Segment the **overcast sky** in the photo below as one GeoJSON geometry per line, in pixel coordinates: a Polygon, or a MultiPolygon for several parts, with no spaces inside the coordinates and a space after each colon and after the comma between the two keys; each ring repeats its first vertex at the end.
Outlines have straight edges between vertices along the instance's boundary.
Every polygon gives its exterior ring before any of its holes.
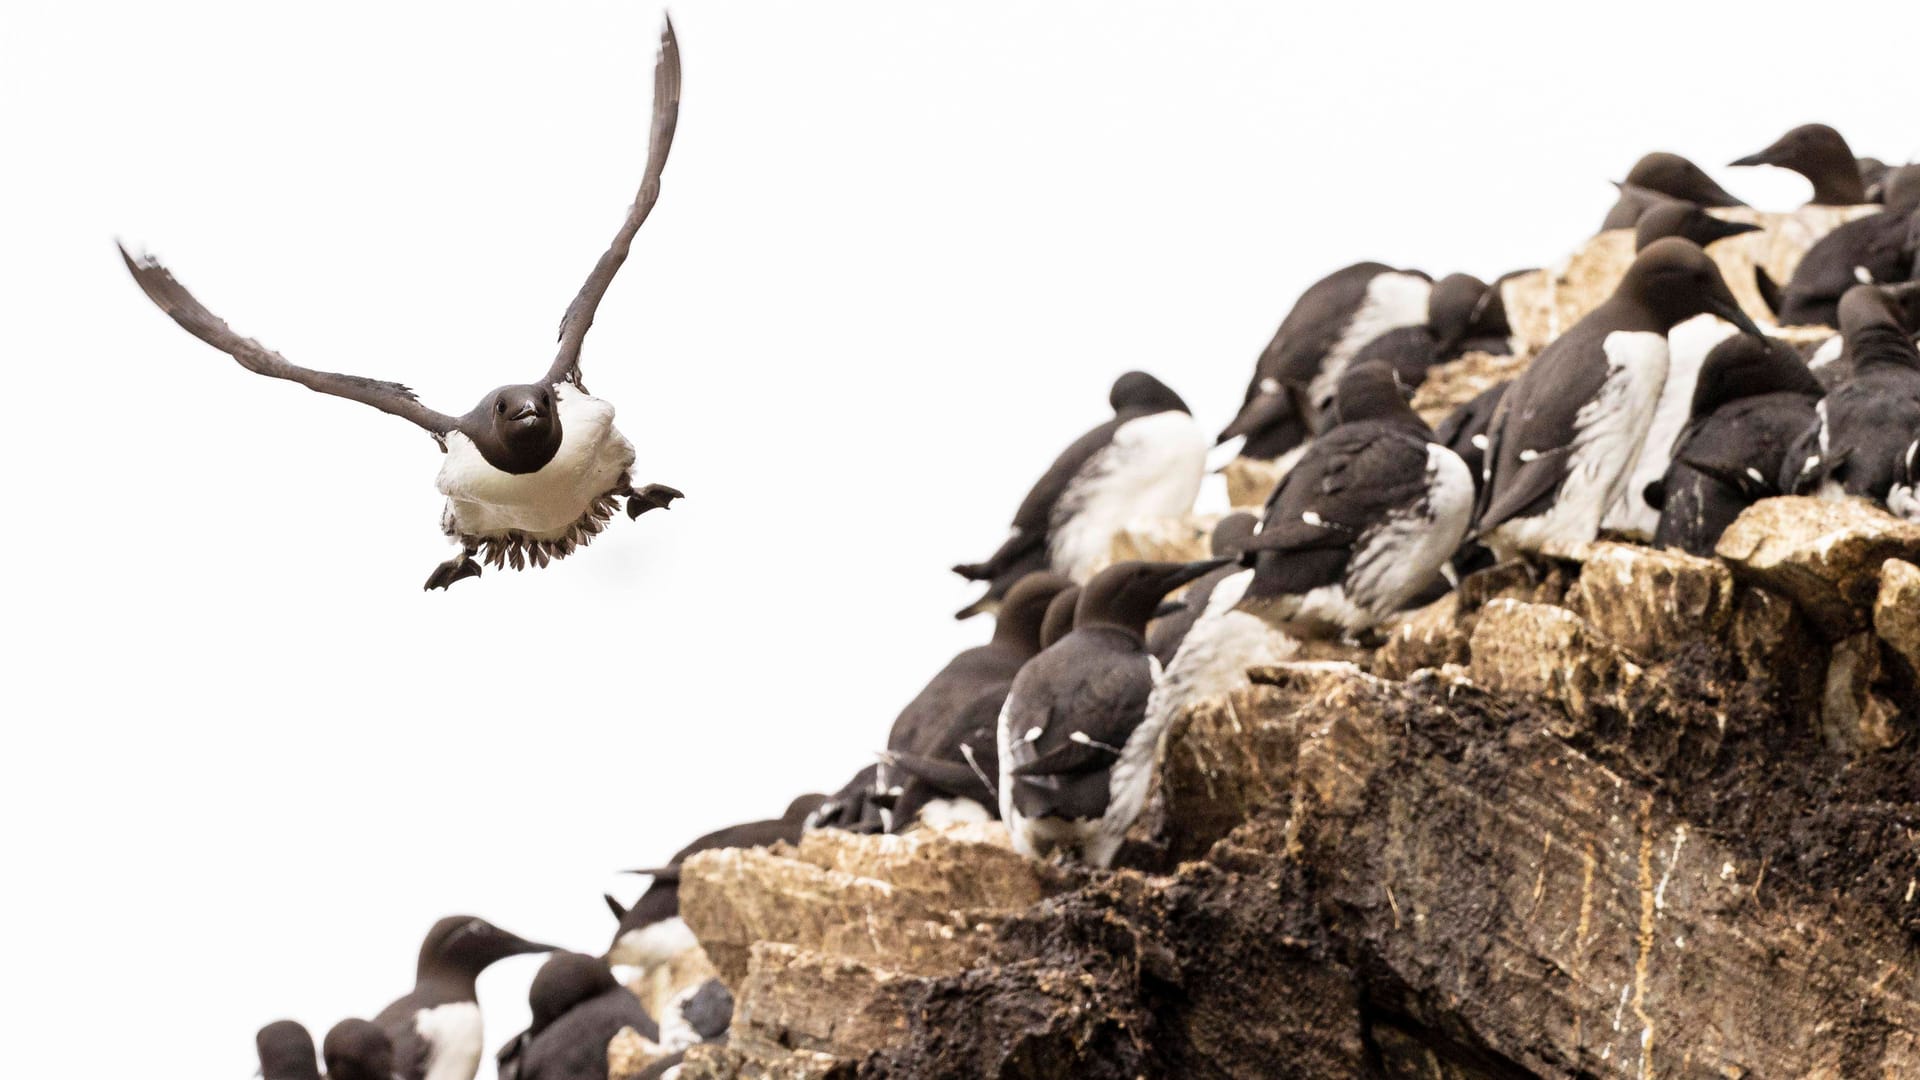
{"type": "MultiPolygon", "coordinates": [[[[1808,190],[1798,177],[1719,166],[1809,119],[1837,124],[1861,151],[1899,159],[1920,150],[1911,100],[1809,53],[1840,39],[1799,8],[1712,21],[1676,4],[1466,9],[1248,3],[679,3],[685,101],[662,196],[587,338],[583,374],[640,452],[636,478],[685,490],[675,510],[624,520],[563,564],[419,591],[449,546],[440,533],[434,444],[396,418],[249,374],[173,326],[129,281],[111,239],[158,253],[213,310],[297,363],[406,382],[444,412],[545,369],[559,315],[617,226],[642,173],[659,8],[652,3],[170,3],[67,4],[10,12],[0,43],[6,146],[6,354],[15,374],[4,446],[14,504],[4,539],[11,741],[4,786],[11,976],[37,1023],[8,1053],[17,1076],[97,1073],[73,1045],[151,1077],[248,1076],[255,1027],[289,1015],[320,1031],[408,990],[419,936],[440,914],[479,913],[525,935],[598,951],[613,927],[598,894],[637,890],[617,869],[658,862],[699,831],[779,811],[796,792],[836,787],[882,743],[894,713],[942,662],[991,628],[949,618],[974,592],[945,568],[990,553],[1027,486],[1074,435],[1103,419],[1110,379],[1138,367],[1174,385],[1211,431],[1230,418],[1255,357],[1301,287],[1360,258],[1486,276],[1558,259],[1598,223],[1617,179],[1642,150],[1680,150],[1757,205],[1786,210],[1808,190]]],[[[489,1051],[522,1025],[529,957],[482,979],[489,1051]]],[[[1851,24],[1912,29],[1911,5],[1853,6],[1851,24]]]]}

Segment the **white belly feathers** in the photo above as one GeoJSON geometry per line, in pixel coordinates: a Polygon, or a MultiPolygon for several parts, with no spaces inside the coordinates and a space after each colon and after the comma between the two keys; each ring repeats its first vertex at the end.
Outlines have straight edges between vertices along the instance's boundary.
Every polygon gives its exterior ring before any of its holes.
{"type": "Polygon", "coordinates": [[[1114,535],[1137,520],[1178,516],[1189,512],[1199,490],[1211,441],[1188,413],[1171,410],[1129,420],[1116,428],[1112,440],[1074,478],[1053,513],[1054,525],[1049,551],[1052,568],[1077,582],[1085,582],[1109,563],[1114,535]]]}
{"type": "Polygon", "coordinates": [[[613,427],[614,407],[565,383],[555,387],[563,439],[556,456],[537,472],[520,475],[505,473],[490,465],[466,436],[455,431],[447,437],[447,455],[436,484],[447,500],[443,525],[450,536],[552,542],[573,538],[577,543],[592,535],[611,512],[611,495],[626,486],[635,457],[633,446],[613,427]],[[577,534],[584,521],[593,521],[582,536],[577,534]]]}

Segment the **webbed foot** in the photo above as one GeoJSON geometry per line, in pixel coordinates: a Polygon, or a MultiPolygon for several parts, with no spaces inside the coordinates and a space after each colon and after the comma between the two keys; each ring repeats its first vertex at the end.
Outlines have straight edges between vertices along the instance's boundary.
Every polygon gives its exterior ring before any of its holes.
{"type": "Polygon", "coordinates": [[[437,566],[424,585],[424,590],[446,589],[456,582],[469,577],[477,577],[481,575],[481,566],[471,557],[471,553],[464,552],[460,555],[437,566]]]}
{"type": "Polygon", "coordinates": [[[658,484],[650,484],[637,491],[629,490],[626,505],[626,512],[631,520],[652,509],[669,509],[673,500],[685,497],[682,492],[669,486],[658,484]]]}

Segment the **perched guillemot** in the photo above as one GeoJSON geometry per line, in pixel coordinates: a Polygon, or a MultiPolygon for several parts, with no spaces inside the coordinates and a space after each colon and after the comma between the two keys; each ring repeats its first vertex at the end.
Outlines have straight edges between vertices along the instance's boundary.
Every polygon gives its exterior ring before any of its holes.
{"type": "MultiPolygon", "coordinates": [[[[1198,579],[1184,589],[1180,611],[1150,621],[1146,638],[1149,650],[1164,667],[1170,664],[1187,636],[1208,610],[1214,593],[1221,582],[1239,572],[1239,567],[1228,564],[1198,579]]],[[[1216,524],[1210,536],[1209,551],[1213,558],[1237,559],[1258,528],[1259,518],[1249,512],[1236,512],[1225,516],[1216,524]]]]}
{"type": "Polygon", "coordinates": [[[1756,285],[1782,325],[1837,325],[1839,299],[1855,285],[1899,283],[1908,279],[1920,262],[1915,256],[1916,228],[1920,228],[1920,167],[1908,166],[1893,171],[1887,182],[1885,210],[1841,224],[1816,242],[1800,260],[1785,287],[1777,286],[1761,267],[1755,266],[1756,285]]]}
{"type": "Polygon", "coordinates": [[[1082,587],[1075,585],[1059,594],[1050,602],[1042,624],[1041,639],[1041,649],[1050,647],[1072,630],[1074,617],[1082,587]]]}
{"type": "Polygon", "coordinates": [[[1724,220],[1710,215],[1699,204],[1678,200],[1662,200],[1649,208],[1640,218],[1635,227],[1635,252],[1640,252],[1657,240],[1672,236],[1688,240],[1703,248],[1720,239],[1761,230],[1758,224],[1724,220]]]}
{"type": "Polygon", "coordinates": [[[1821,385],[1790,344],[1740,333],[1714,346],[1701,366],[1690,404],[1690,419],[1673,444],[1672,456],[1662,478],[1645,493],[1660,514],[1652,541],[1658,547],[1676,547],[1695,555],[1710,556],[1721,534],[1744,509],[1763,498],[1780,493],[1777,482],[1790,446],[1815,418],[1815,404],[1822,395],[1821,385]]]}
{"type": "Polygon", "coordinates": [[[1459,547],[1471,517],[1475,489],[1467,464],[1441,443],[1408,404],[1391,370],[1368,366],[1352,370],[1341,382],[1337,404],[1339,423],[1315,441],[1269,499],[1260,530],[1245,544],[1241,560],[1253,570],[1240,606],[1315,633],[1353,634],[1376,625],[1426,589],[1459,547]]]}
{"type": "Polygon", "coordinates": [[[1776,166],[1796,172],[1811,182],[1814,189],[1808,205],[1856,205],[1868,202],[1867,192],[1856,156],[1838,131],[1827,125],[1815,123],[1794,127],[1763,150],[1731,162],[1732,166],[1776,166]]]}
{"type": "Polygon", "coordinates": [[[1239,413],[1217,440],[1222,444],[1244,437],[1239,456],[1261,460],[1279,460],[1326,424],[1322,415],[1330,406],[1335,384],[1362,349],[1390,331],[1428,325],[1432,279],[1419,271],[1398,270],[1377,262],[1361,262],[1337,271],[1311,285],[1295,303],[1260,356],[1239,413]]]}
{"type": "Polygon", "coordinates": [[[610,248],[603,254],[561,321],[558,352],[541,381],[493,389],[465,415],[455,416],[429,409],[401,384],[302,368],[252,339],[240,336],[189,293],[156,258],[136,259],[121,248],[126,265],[149,298],[191,334],[229,355],[250,371],[363,403],[410,421],[427,431],[447,455],[436,484],[447,499],[441,527],[461,545],[461,552],[432,571],[425,588],[442,588],[482,572],[476,554],[495,566],[545,565],[572,552],[602,531],[622,497],[629,517],[668,505],[682,493],[664,485],[632,486],[633,447],[613,426],[613,406],[586,393],[579,371],[581,347],[601,300],[626,257],[633,238],[655,204],[678,113],[681,71],[671,23],[664,28],[657,64],[649,161],[639,192],[610,248]]]}
{"type": "MultiPolygon", "coordinates": [[[[1405,385],[1415,388],[1425,380],[1428,369],[1474,348],[1502,352],[1508,351],[1504,308],[1498,305],[1498,292],[1471,274],[1455,273],[1432,284],[1428,297],[1426,321],[1398,327],[1376,336],[1352,355],[1345,366],[1349,368],[1380,362],[1392,367],[1405,385]]],[[[1325,402],[1318,407],[1318,413],[1325,413],[1325,402]]]]}
{"type": "Polygon", "coordinates": [[[1652,152],[1638,160],[1618,187],[1619,197],[1602,222],[1601,230],[1636,227],[1639,217],[1663,199],[1677,199],[1709,207],[1735,207],[1747,205],[1723,189],[1695,164],[1680,155],[1664,152],[1652,152]]]}
{"type": "Polygon", "coordinates": [[[1758,328],[1740,308],[1712,260],[1694,243],[1671,237],[1657,241],[1636,257],[1609,299],[1548,345],[1505,393],[1488,431],[1488,474],[1475,515],[1476,537],[1502,559],[1547,548],[1567,548],[1594,541],[1606,512],[1618,498],[1651,423],[1668,370],[1667,333],[1679,323],[1700,314],[1714,314],[1757,336],[1758,328]]]}
{"type": "Polygon", "coordinates": [[[1487,477],[1485,452],[1489,444],[1487,433],[1498,405],[1511,384],[1511,379],[1494,384],[1454,409],[1435,430],[1435,439],[1458,455],[1468,467],[1476,489],[1476,498],[1487,477]]]}
{"type": "Polygon", "coordinates": [[[1900,495],[1903,511],[1911,500],[1912,444],[1920,435],[1920,356],[1897,300],[1886,289],[1863,285],[1850,290],[1840,302],[1840,322],[1853,372],[1846,382],[1828,393],[1816,407],[1816,417],[1789,453],[1782,475],[1782,487],[1793,493],[1816,492],[1824,498],[1865,497],[1890,506],[1896,483],[1907,479],[1900,495]]]}
{"type": "Polygon", "coordinates": [[[1056,596],[1074,586],[1067,578],[1046,571],[1026,575],[1007,593],[1000,606],[992,639],[987,644],[964,650],[945,665],[895,718],[879,773],[879,786],[894,795],[889,830],[901,831],[925,813],[931,821],[990,818],[986,807],[996,802],[989,789],[983,797],[979,786],[993,766],[994,723],[1018,669],[1041,650],[1041,634],[1047,610],[1056,596]]]}
{"type": "Polygon", "coordinates": [[[991,582],[987,596],[957,613],[963,619],[994,606],[1016,582],[1034,569],[1049,569],[1080,583],[1107,561],[1114,534],[1136,519],[1178,516],[1191,508],[1204,472],[1208,443],[1181,397],[1153,376],[1136,370],[1117,378],[1108,397],[1115,416],[1081,436],[1062,453],[1028,493],[1014,517],[1010,536],[986,562],[954,566],[954,572],[969,580],[991,582]]]}
{"type": "MultiPolygon", "coordinates": [[[[1191,704],[1247,686],[1249,669],[1290,660],[1298,653],[1301,643],[1283,628],[1239,606],[1257,571],[1237,564],[1252,540],[1259,522],[1249,513],[1224,518],[1214,532],[1211,552],[1216,558],[1236,560],[1193,581],[1182,596],[1186,608],[1177,637],[1155,626],[1148,636],[1149,650],[1164,669],[1149,698],[1147,726],[1162,731],[1191,704]]],[[[1351,370],[1342,385],[1365,369],[1351,370]]],[[[1316,454],[1310,450],[1303,464],[1316,454]]]]}
{"type": "Polygon", "coordinates": [[[1160,675],[1160,663],[1145,649],[1144,627],[1167,594],[1225,564],[1224,559],[1196,563],[1122,562],[1103,570],[1081,589],[1073,630],[1020,669],[998,722],[999,801],[1016,850],[1033,858],[1052,850],[1102,867],[1110,864],[1127,830],[1144,805],[1160,732],[1148,722],[1147,701],[1160,675]]]}
{"type": "Polygon", "coordinates": [[[618,983],[604,959],[563,951],[550,958],[533,977],[528,996],[531,1015],[529,1027],[504,1045],[496,1055],[499,1080],[606,1080],[609,1074],[607,1046],[623,1028],[631,1028],[645,1039],[657,1041],[661,1031],[635,994],[618,983]]]}
{"type": "Polygon", "coordinates": [[[528,941],[476,917],[461,915],[440,919],[427,934],[420,949],[414,989],[390,1004],[372,1020],[393,1043],[395,1075],[402,1080],[473,1080],[484,1052],[484,1033],[476,989],[477,976],[494,962],[511,956],[555,951],[553,946],[528,941]]]}
{"type": "Polygon", "coordinates": [[[375,1023],[357,1018],[342,1020],[330,1029],[323,1041],[323,1056],[326,1064],[328,1080],[392,1080],[395,1075],[394,1050],[391,1039],[375,1023]]]}
{"type": "Polygon", "coordinates": [[[311,1035],[303,1025],[293,1020],[280,1020],[262,1027],[256,1034],[256,1048],[262,1080],[321,1080],[319,1065],[311,1035]]]}
{"type": "Polygon", "coordinates": [[[795,798],[780,817],[743,823],[706,833],[679,849],[665,865],[630,872],[651,876],[649,886],[631,907],[622,907],[611,895],[603,898],[620,922],[605,958],[609,964],[646,968],[666,961],[698,943],[679,915],[677,891],[681,864],[696,852],[719,849],[762,847],[778,843],[797,843],[814,815],[829,801],[828,796],[809,794],[795,798]]]}

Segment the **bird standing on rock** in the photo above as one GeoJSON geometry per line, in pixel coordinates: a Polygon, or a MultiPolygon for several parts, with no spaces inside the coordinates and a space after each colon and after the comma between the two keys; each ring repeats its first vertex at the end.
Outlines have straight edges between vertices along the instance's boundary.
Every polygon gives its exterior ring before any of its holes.
{"type": "Polygon", "coordinates": [[[1458,548],[1466,532],[1474,500],[1474,481],[1464,461],[1441,443],[1409,405],[1392,371],[1371,365],[1353,370],[1341,381],[1337,402],[1338,424],[1312,444],[1269,499],[1260,530],[1245,544],[1241,560],[1254,569],[1239,606],[1320,633],[1353,634],[1374,626],[1425,590],[1458,548]]]}
{"type": "Polygon", "coordinates": [[[1814,189],[1807,205],[1842,206],[1863,204],[1869,201],[1859,162],[1841,134],[1830,126],[1814,123],[1793,128],[1763,150],[1730,162],[1737,167],[1769,165],[1788,169],[1810,180],[1814,189]]]}
{"type": "Polygon", "coordinates": [[[1114,417],[1083,435],[1063,451],[1023,500],[1015,515],[1010,536],[986,562],[953,567],[966,580],[990,582],[986,595],[957,614],[962,619],[992,609],[1016,582],[1034,570],[1047,569],[1082,583],[1107,562],[1115,534],[1136,520],[1176,516],[1190,510],[1204,473],[1207,442],[1182,398],[1155,377],[1138,371],[1121,375],[1108,394],[1114,417]]]}
{"type": "Polygon", "coordinates": [[[1756,337],[1760,331],[1739,306],[1712,260],[1697,246],[1678,237],[1656,241],[1636,257],[1610,298],[1545,348],[1504,394],[1488,431],[1488,467],[1474,526],[1479,538],[1503,560],[1521,552],[1562,550],[1593,542],[1605,514],[1620,495],[1649,428],[1668,372],[1668,333],[1676,324],[1700,314],[1715,314],[1756,337]]]}
{"type": "Polygon", "coordinates": [[[1779,494],[1778,479],[1790,445],[1815,418],[1814,408],[1822,393],[1821,384],[1790,345],[1741,333],[1718,344],[1706,355],[1691,398],[1690,419],[1674,443],[1671,458],[1662,479],[1648,491],[1648,500],[1660,512],[1652,543],[1660,547],[1676,547],[1696,555],[1710,555],[1721,534],[1749,506],[1767,496],[1779,494]]]}
{"type": "Polygon", "coordinates": [[[1224,565],[1226,559],[1194,563],[1122,562],[1103,570],[1082,588],[1072,631],[1027,663],[1016,677],[999,718],[998,742],[1000,810],[1018,852],[1035,858],[1053,850],[1097,866],[1108,866],[1145,801],[1161,729],[1149,722],[1147,703],[1160,674],[1160,663],[1147,651],[1144,636],[1147,623],[1168,593],[1224,565]]]}
{"type": "Polygon", "coordinates": [[[394,1069],[400,1080],[473,1080],[484,1052],[484,1034],[476,987],[478,975],[496,961],[516,955],[556,951],[553,946],[528,941],[473,916],[451,916],[437,921],[421,944],[414,989],[386,1007],[372,1021],[390,1038],[394,1051],[394,1069]]]}
{"type": "Polygon", "coordinates": [[[1920,520],[1911,510],[1914,443],[1920,436],[1920,355],[1897,299],[1885,289],[1863,285],[1850,290],[1841,300],[1839,315],[1852,375],[1816,405],[1816,418],[1788,454],[1782,486],[1794,493],[1817,493],[1824,498],[1866,497],[1889,507],[1898,501],[1904,516],[1920,520]]]}
{"type": "Polygon", "coordinates": [[[664,29],[657,63],[649,160],[639,193],[611,247],[603,254],[561,321],[558,352],[541,381],[492,390],[464,415],[454,416],[429,409],[401,384],[302,368],[232,329],[197,300],[157,260],[121,253],[136,281],[151,300],[191,334],[229,354],[248,370],[362,403],[408,420],[427,431],[447,454],[437,484],[447,499],[441,527],[461,545],[461,552],[432,571],[425,588],[442,588],[482,572],[476,554],[495,566],[543,566],[585,544],[601,532],[622,497],[630,519],[652,508],[666,508],[682,493],[664,485],[632,486],[633,447],[613,426],[613,406],[586,393],[579,371],[580,349],[600,303],[660,193],[660,181],[677,120],[681,78],[677,47],[670,22],[664,29]]]}
{"type": "Polygon", "coordinates": [[[1801,258],[1784,288],[1777,286],[1761,267],[1755,266],[1755,285],[1782,325],[1838,325],[1838,300],[1855,285],[1899,283],[1907,279],[1920,265],[1915,249],[1920,247],[1920,166],[1907,166],[1891,171],[1886,185],[1885,210],[1842,223],[1817,241],[1801,258]]]}

